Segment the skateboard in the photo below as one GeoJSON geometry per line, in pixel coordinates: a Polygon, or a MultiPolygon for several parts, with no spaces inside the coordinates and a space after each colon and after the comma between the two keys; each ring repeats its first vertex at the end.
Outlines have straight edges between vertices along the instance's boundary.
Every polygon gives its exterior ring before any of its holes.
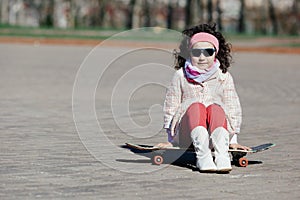
{"type": "MultiPolygon", "coordinates": [[[[160,165],[164,163],[174,162],[179,161],[185,157],[185,161],[190,162],[196,162],[196,154],[193,148],[188,148],[172,147],[162,148],[154,146],[148,145],[144,145],[128,143],[125,143],[128,148],[130,149],[134,152],[139,154],[143,154],[151,158],[151,160],[152,164],[156,165],[160,165]]],[[[265,143],[267,144],[262,144],[257,146],[251,147],[251,150],[231,149],[229,149],[229,153],[230,152],[232,156],[232,160],[233,164],[240,167],[247,167],[249,162],[245,155],[250,154],[259,152],[264,151],[271,148],[275,146],[275,144],[273,143],[265,143]]]]}

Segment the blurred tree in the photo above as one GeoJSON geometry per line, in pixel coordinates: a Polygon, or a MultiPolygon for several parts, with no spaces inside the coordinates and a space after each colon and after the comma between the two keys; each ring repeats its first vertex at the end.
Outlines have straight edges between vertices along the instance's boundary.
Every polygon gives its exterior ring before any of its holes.
{"type": "Polygon", "coordinates": [[[213,22],[213,4],[212,0],[208,0],[207,3],[207,9],[208,17],[207,21],[209,22],[213,22]]]}
{"type": "Polygon", "coordinates": [[[259,30],[258,30],[261,34],[266,35],[268,31],[267,30],[267,25],[268,19],[267,12],[268,14],[266,6],[267,2],[265,1],[264,0],[261,7],[260,5],[259,11],[259,15],[260,15],[258,23],[259,23],[259,30]]]}
{"type": "Polygon", "coordinates": [[[67,27],[71,27],[74,28],[75,26],[75,18],[77,15],[75,2],[72,0],[68,0],[67,3],[68,6],[67,7],[66,13],[67,19],[67,27]]]}
{"type": "Polygon", "coordinates": [[[243,0],[235,0],[240,6],[238,16],[232,14],[230,6],[233,2],[217,0],[146,0],[142,1],[138,0],[0,0],[0,22],[5,24],[27,26],[59,27],[64,28],[85,26],[83,27],[88,27],[135,28],[143,26],[164,26],[170,29],[176,29],[180,30],[195,24],[200,23],[216,21],[219,30],[232,30],[231,27],[236,26],[236,32],[243,33],[247,31],[251,33],[274,34],[299,34],[300,25],[299,12],[300,0],[266,0],[268,1],[256,0],[249,1],[243,0]]]}
{"type": "Polygon", "coordinates": [[[53,17],[54,7],[54,0],[50,0],[49,3],[49,5],[47,7],[46,14],[45,25],[48,27],[53,27],[54,25],[53,17]]]}
{"type": "Polygon", "coordinates": [[[220,5],[220,0],[217,0],[216,8],[217,10],[218,15],[217,20],[218,29],[221,31],[223,30],[222,17],[222,11],[220,5]]]}
{"type": "Polygon", "coordinates": [[[192,0],[186,0],[185,15],[185,27],[188,28],[191,24],[192,20],[192,16],[191,12],[192,8],[192,0]]]}
{"type": "Polygon", "coordinates": [[[300,33],[299,30],[300,28],[299,13],[298,11],[300,6],[300,0],[294,0],[292,8],[291,17],[291,22],[292,20],[290,31],[288,33],[292,35],[298,35],[300,33]]]}
{"type": "Polygon", "coordinates": [[[278,28],[277,19],[274,6],[272,0],[268,0],[269,16],[271,21],[272,27],[272,34],[277,35],[278,33],[278,28]]]}
{"type": "Polygon", "coordinates": [[[136,1],[137,0],[130,0],[129,5],[127,16],[127,21],[126,28],[128,29],[132,29],[133,27],[133,21],[134,9],[136,1]]]}
{"type": "Polygon", "coordinates": [[[240,0],[240,9],[238,23],[238,27],[237,29],[239,33],[244,33],[245,31],[245,0],[240,0]]]}
{"type": "Polygon", "coordinates": [[[167,10],[167,27],[168,29],[172,29],[173,27],[173,9],[174,11],[173,5],[173,1],[171,0],[168,1],[167,10]]]}
{"type": "Polygon", "coordinates": [[[199,22],[202,23],[204,22],[204,4],[202,0],[198,0],[197,2],[198,6],[197,5],[198,8],[198,12],[199,10],[198,14],[199,22]]]}
{"type": "Polygon", "coordinates": [[[2,23],[2,6],[3,8],[2,4],[3,4],[2,0],[0,0],[0,23],[2,23]]]}
{"type": "Polygon", "coordinates": [[[197,6],[198,2],[198,0],[188,0],[186,1],[185,14],[185,26],[188,27],[197,23],[199,23],[199,19],[198,15],[199,11],[199,6],[197,6]]]}
{"type": "Polygon", "coordinates": [[[144,27],[149,27],[151,26],[151,22],[150,9],[150,5],[148,1],[149,0],[144,0],[143,10],[144,12],[143,11],[144,15],[144,27]]]}
{"type": "Polygon", "coordinates": [[[41,3],[39,7],[38,6],[38,10],[40,17],[39,22],[41,26],[49,27],[49,28],[54,26],[53,16],[54,8],[54,0],[49,0],[47,1],[41,1],[41,3]]]}
{"type": "Polygon", "coordinates": [[[142,26],[142,13],[143,9],[142,7],[143,1],[135,1],[133,9],[132,18],[132,28],[138,28],[142,26]]]}
{"type": "Polygon", "coordinates": [[[98,0],[99,4],[99,22],[97,23],[100,27],[103,26],[104,26],[104,21],[106,10],[106,8],[107,0],[98,0]]]}

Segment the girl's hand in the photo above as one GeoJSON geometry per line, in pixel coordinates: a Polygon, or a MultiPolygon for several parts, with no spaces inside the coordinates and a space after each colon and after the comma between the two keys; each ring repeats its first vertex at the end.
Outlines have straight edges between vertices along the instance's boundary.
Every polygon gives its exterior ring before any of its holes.
{"type": "Polygon", "coordinates": [[[238,144],[230,144],[229,147],[233,149],[249,150],[251,150],[251,148],[249,147],[238,144]]]}
{"type": "Polygon", "coordinates": [[[164,148],[173,147],[173,144],[169,142],[163,142],[165,143],[160,143],[154,146],[161,148],[164,148]]]}

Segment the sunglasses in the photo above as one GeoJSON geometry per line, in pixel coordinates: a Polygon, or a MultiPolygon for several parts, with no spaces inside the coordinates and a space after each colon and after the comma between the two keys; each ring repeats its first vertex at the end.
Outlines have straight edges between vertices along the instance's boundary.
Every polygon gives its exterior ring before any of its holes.
{"type": "Polygon", "coordinates": [[[193,57],[199,57],[202,53],[205,57],[209,57],[213,55],[216,50],[213,48],[207,48],[205,49],[191,49],[191,53],[193,57]]]}

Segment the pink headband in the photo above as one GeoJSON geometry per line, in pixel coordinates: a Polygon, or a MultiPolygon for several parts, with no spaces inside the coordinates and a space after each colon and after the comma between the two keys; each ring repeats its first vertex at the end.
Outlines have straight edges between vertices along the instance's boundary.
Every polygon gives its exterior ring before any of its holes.
{"type": "Polygon", "coordinates": [[[192,38],[190,40],[190,49],[195,43],[200,42],[209,42],[214,45],[215,49],[216,47],[216,52],[218,52],[219,48],[219,42],[217,38],[213,35],[205,32],[201,32],[199,33],[198,33],[192,36],[192,38]]]}

